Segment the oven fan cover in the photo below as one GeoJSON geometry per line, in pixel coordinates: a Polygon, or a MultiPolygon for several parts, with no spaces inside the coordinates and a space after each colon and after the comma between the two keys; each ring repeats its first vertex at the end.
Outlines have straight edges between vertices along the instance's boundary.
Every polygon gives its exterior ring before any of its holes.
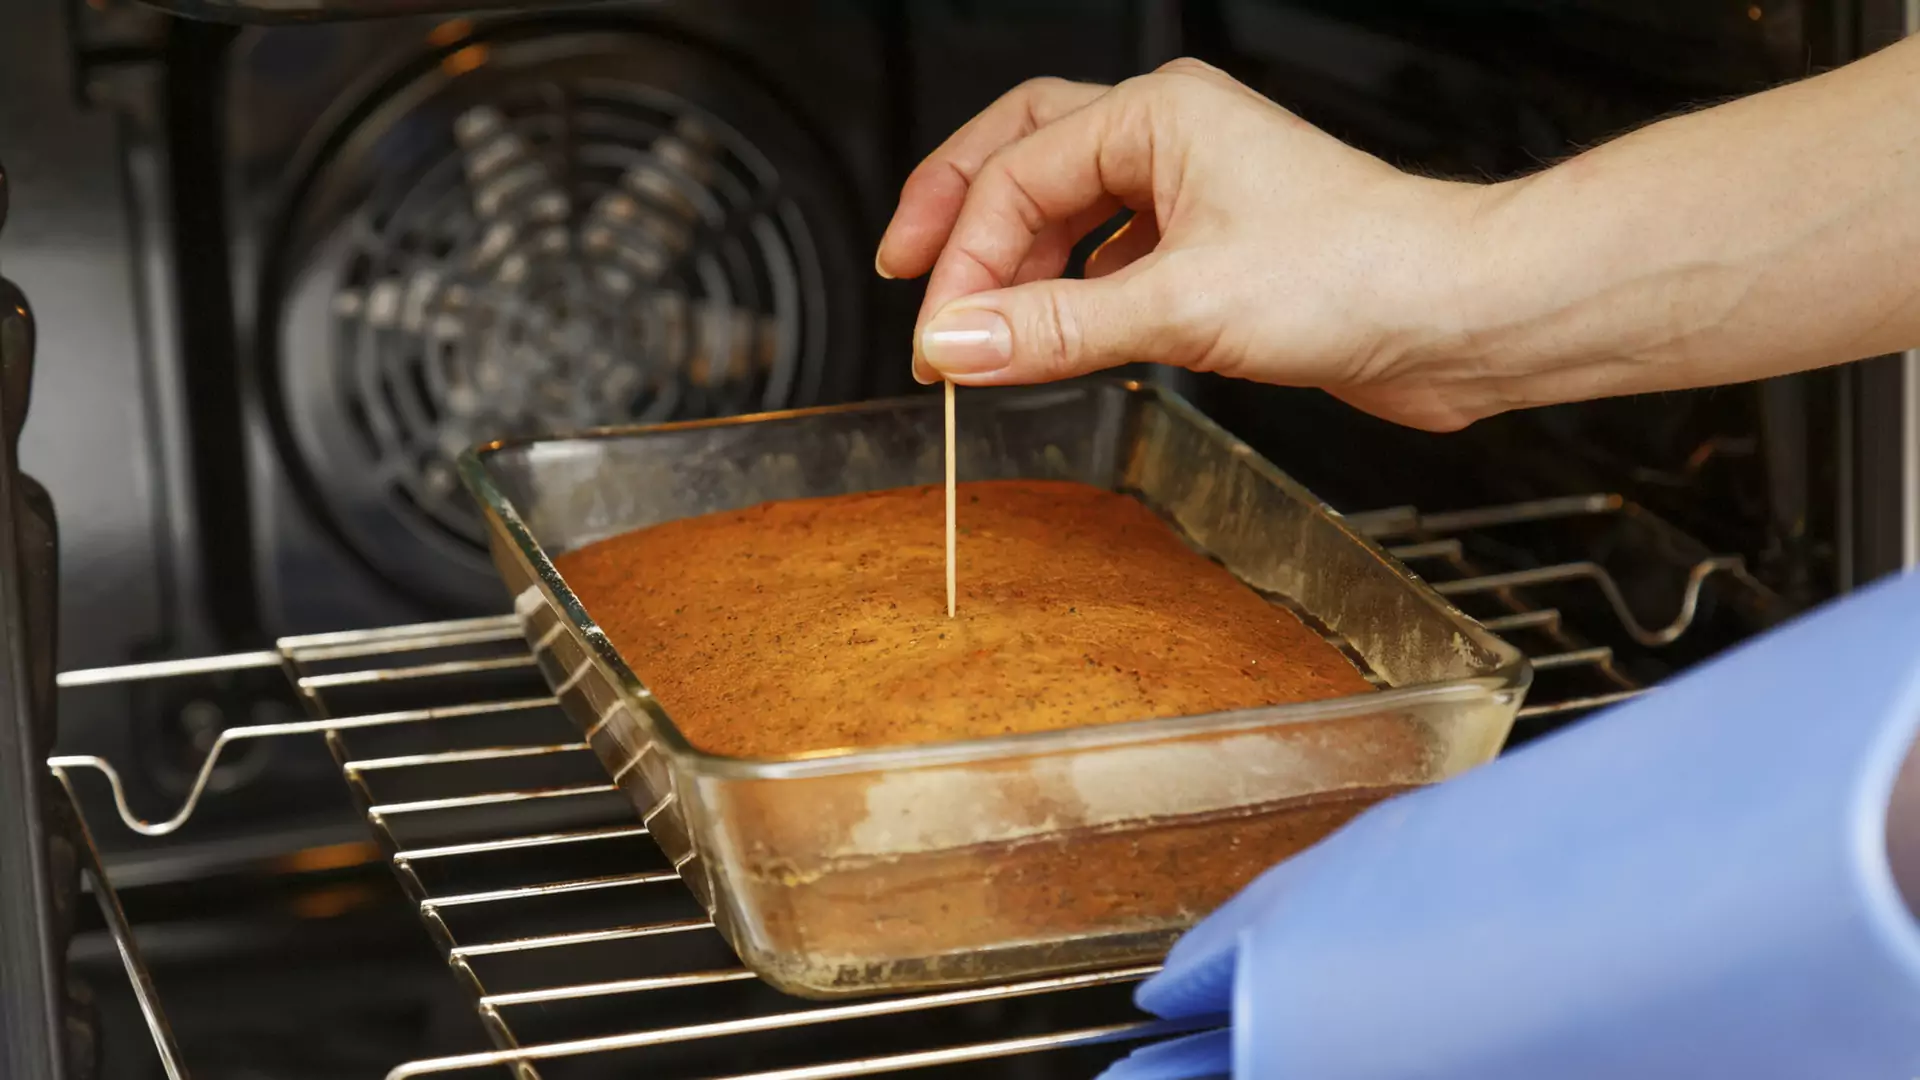
{"type": "Polygon", "coordinates": [[[850,247],[857,235],[830,160],[785,108],[741,73],[685,44],[631,32],[524,33],[452,47],[387,86],[337,124],[288,202],[278,250],[267,255],[262,299],[265,403],[280,452],[311,511],[373,571],[434,609],[454,612],[499,606],[498,585],[485,561],[482,519],[457,480],[455,457],[477,442],[623,423],[695,419],[847,398],[859,379],[863,277],[850,247]]]}

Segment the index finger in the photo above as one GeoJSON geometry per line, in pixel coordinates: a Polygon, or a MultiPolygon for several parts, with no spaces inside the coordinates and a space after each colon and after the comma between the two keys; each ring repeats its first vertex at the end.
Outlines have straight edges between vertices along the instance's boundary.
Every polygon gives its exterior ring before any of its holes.
{"type": "Polygon", "coordinates": [[[978,171],[934,265],[922,309],[922,320],[955,298],[1011,285],[1035,240],[1050,225],[1070,221],[1092,209],[1118,204],[1136,210],[1153,205],[1155,142],[1144,98],[1124,85],[1001,149],[978,171]]]}
{"type": "Polygon", "coordinates": [[[1040,78],[1027,81],[1001,97],[950,136],[915,168],[904,183],[896,211],[883,235],[876,256],[876,268],[886,276],[911,278],[927,272],[944,246],[976,174],[996,151],[1098,98],[1108,87],[1053,78],[1040,78]]]}

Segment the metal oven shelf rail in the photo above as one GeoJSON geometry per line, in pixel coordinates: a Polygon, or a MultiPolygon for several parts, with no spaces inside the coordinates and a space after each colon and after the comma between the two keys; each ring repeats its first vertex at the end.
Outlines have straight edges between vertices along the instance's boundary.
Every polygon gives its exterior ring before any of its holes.
{"type": "MultiPolygon", "coordinates": [[[[48,764],[71,798],[79,772],[97,771],[111,787],[123,826],[150,837],[173,832],[193,816],[222,751],[246,740],[316,735],[325,739],[396,876],[457,980],[469,991],[495,1050],[399,1064],[389,1079],[506,1070],[526,1080],[558,1075],[590,1061],[629,1068],[666,1061],[674,1074],[749,1080],[829,1080],[1123,1043],[1191,1028],[1144,1018],[1127,1007],[1126,990],[1153,970],[1139,967],[824,1006],[772,994],[734,961],[617,792],[540,685],[513,618],[501,617],[288,638],[271,651],[65,673],[69,688],[279,666],[308,710],[304,721],[230,728],[220,735],[183,804],[166,820],[142,821],[128,805],[112,763],[95,757],[54,757],[48,764]],[[836,1057],[833,1031],[891,1017],[912,1017],[865,1057],[836,1057]],[[932,1018],[996,1008],[990,1034],[932,1018]],[[766,1053],[725,1053],[749,1039],[768,1040],[766,1053]]],[[[1678,641],[1695,623],[1709,579],[1721,574],[1752,584],[1737,557],[1709,556],[1673,569],[1683,580],[1678,614],[1666,626],[1644,626],[1609,569],[1590,559],[1487,568],[1470,538],[1514,527],[1556,527],[1631,515],[1635,508],[1616,495],[1591,495],[1436,514],[1398,507],[1348,518],[1490,627],[1527,646],[1537,672],[1579,676],[1543,679],[1520,715],[1522,723],[1553,722],[1628,698],[1642,690],[1608,647],[1583,637],[1558,608],[1535,602],[1540,589],[1586,590],[1619,620],[1610,635],[1653,649],[1678,641]]],[[[186,1077],[136,942],[95,852],[91,868],[98,898],[170,1077],[186,1077]]]]}

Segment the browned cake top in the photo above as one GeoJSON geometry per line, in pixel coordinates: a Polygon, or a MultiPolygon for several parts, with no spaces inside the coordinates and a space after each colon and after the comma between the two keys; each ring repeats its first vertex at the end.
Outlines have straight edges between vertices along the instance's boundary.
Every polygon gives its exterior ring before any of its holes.
{"type": "Polygon", "coordinates": [[[1298,620],[1186,546],[1166,524],[1134,499],[1073,482],[1007,481],[963,484],[959,494],[959,615],[945,615],[943,492],[937,486],[782,502],[670,522],[610,538],[556,559],[561,576],[692,744],[716,755],[765,758],[836,749],[961,739],[1335,697],[1373,689],[1342,653],[1298,620]]]}

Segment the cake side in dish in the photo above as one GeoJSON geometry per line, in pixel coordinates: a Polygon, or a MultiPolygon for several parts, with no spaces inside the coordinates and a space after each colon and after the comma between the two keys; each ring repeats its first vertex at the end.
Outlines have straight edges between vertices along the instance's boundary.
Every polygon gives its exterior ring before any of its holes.
{"type": "Polygon", "coordinates": [[[945,617],[942,488],[931,486],[773,503],[665,523],[612,537],[556,558],[559,574],[693,746],[717,755],[758,758],[963,739],[1323,699],[1368,692],[1374,687],[1335,645],[1190,547],[1147,507],[1130,497],[1076,482],[988,481],[960,485],[959,616],[945,617]]]}

